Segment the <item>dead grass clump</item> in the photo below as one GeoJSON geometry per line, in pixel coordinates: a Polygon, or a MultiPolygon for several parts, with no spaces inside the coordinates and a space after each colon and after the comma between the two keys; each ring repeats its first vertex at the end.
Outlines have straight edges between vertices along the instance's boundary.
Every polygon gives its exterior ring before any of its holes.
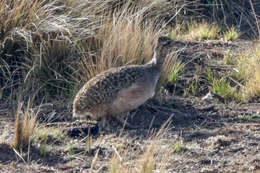
{"type": "Polygon", "coordinates": [[[184,63],[183,65],[178,59],[178,55],[179,56],[178,52],[172,51],[167,56],[165,62],[163,66],[163,70],[162,71],[159,79],[158,82],[156,90],[157,97],[158,95],[160,99],[162,99],[160,95],[159,95],[164,86],[166,85],[168,81],[172,82],[176,81],[179,77],[179,74],[184,67],[184,63]]]}
{"type": "Polygon", "coordinates": [[[257,29],[258,31],[257,23],[255,19],[259,15],[260,11],[259,12],[260,5],[258,1],[251,1],[243,0],[239,1],[235,0],[214,0],[206,1],[196,0],[192,0],[193,6],[195,12],[194,16],[196,15],[203,16],[211,21],[215,21],[219,23],[223,23],[225,25],[230,27],[233,26],[240,26],[241,29],[244,28],[247,30],[249,27],[252,32],[247,32],[246,34],[250,36],[258,36],[257,29]]]}
{"type": "Polygon", "coordinates": [[[163,142],[162,141],[163,137],[167,134],[170,128],[170,117],[161,127],[158,132],[151,131],[149,135],[149,138],[146,144],[145,143],[145,148],[141,151],[137,150],[135,153],[131,148],[127,147],[122,147],[123,151],[119,150],[118,152],[116,148],[114,148],[115,151],[110,161],[109,168],[109,172],[112,173],[151,173],[155,172],[162,173],[166,172],[165,167],[167,163],[167,160],[172,152],[171,151],[171,150],[167,145],[163,146],[163,142]]]}
{"type": "Polygon", "coordinates": [[[133,160],[122,160],[121,156],[118,156],[118,154],[114,154],[111,159],[110,161],[110,165],[109,172],[112,173],[152,173],[155,171],[162,173],[165,171],[163,165],[165,165],[164,160],[166,158],[162,158],[158,159],[155,155],[156,151],[156,146],[155,144],[151,144],[149,145],[148,145],[144,152],[135,159],[133,160]]]}
{"type": "Polygon", "coordinates": [[[153,172],[153,171],[156,167],[156,163],[154,153],[155,155],[154,150],[154,148],[152,148],[156,146],[150,145],[146,150],[142,156],[139,167],[141,167],[140,172],[145,173],[149,173],[153,172]]]}
{"type": "Polygon", "coordinates": [[[51,96],[68,94],[72,86],[71,74],[73,73],[70,68],[72,62],[76,60],[78,54],[75,48],[75,43],[93,36],[97,26],[98,19],[87,13],[81,14],[80,11],[89,4],[87,0],[81,3],[76,3],[72,1],[67,1],[63,3],[59,1],[48,1],[44,0],[28,1],[24,0],[20,1],[9,1],[5,0],[1,1],[0,12],[0,82],[4,88],[5,97],[14,90],[23,88],[25,97],[29,92],[37,96],[41,96],[45,95],[45,98],[51,96]]]}
{"type": "Polygon", "coordinates": [[[164,22],[155,22],[159,16],[168,14],[169,6],[162,2],[142,1],[98,1],[93,2],[85,1],[78,3],[70,0],[65,2],[57,1],[24,1],[10,2],[6,0],[1,2],[0,15],[1,22],[0,25],[0,38],[1,46],[0,53],[1,65],[0,82],[4,87],[4,93],[10,93],[14,86],[23,90],[25,95],[30,92],[37,96],[44,96],[47,100],[55,96],[66,96],[73,97],[73,90],[80,80],[86,81],[102,71],[112,67],[128,64],[141,64],[148,61],[152,55],[152,44],[163,30],[156,27],[164,22]],[[80,60],[81,66],[77,65],[80,60]],[[165,9],[165,13],[160,13],[165,9]],[[14,78],[13,73],[17,74],[14,78]]]}
{"type": "Polygon", "coordinates": [[[243,89],[245,99],[247,99],[247,100],[251,98],[258,97],[260,96],[260,64],[258,63],[255,67],[253,74],[248,80],[245,85],[244,91],[243,89]]]}
{"type": "Polygon", "coordinates": [[[223,35],[224,41],[234,41],[238,39],[241,34],[238,30],[233,27],[229,28],[228,29],[226,32],[225,31],[223,35]]]}
{"type": "Polygon", "coordinates": [[[204,22],[200,23],[193,23],[188,25],[188,32],[185,37],[187,41],[188,40],[197,40],[201,41],[202,40],[215,39],[217,38],[219,34],[220,28],[218,25],[214,24],[208,24],[207,22],[204,22]]]}
{"type": "Polygon", "coordinates": [[[111,18],[116,13],[124,14],[128,14],[129,17],[142,17],[142,23],[150,22],[151,21],[155,21],[156,25],[160,25],[165,23],[170,24],[176,23],[177,19],[184,19],[180,16],[182,16],[190,6],[190,3],[186,0],[180,0],[172,2],[171,1],[163,0],[158,1],[148,0],[117,0],[111,1],[97,0],[94,2],[92,2],[92,7],[94,8],[90,9],[94,12],[95,15],[101,15],[106,18],[106,17],[111,18]]]}
{"type": "MultiPolygon", "coordinates": [[[[228,21],[230,11],[238,16],[241,23],[245,20],[249,23],[254,23],[256,14],[251,14],[250,9],[254,6],[254,13],[257,13],[258,4],[252,3],[248,7],[244,2],[226,1],[213,1],[207,2],[196,0],[192,1],[188,0],[169,1],[165,0],[157,1],[148,0],[134,1],[127,0],[105,1],[101,0],[91,1],[86,0],[78,1],[69,0],[64,2],[59,0],[55,1],[41,0],[29,1],[25,0],[17,1],[2,0],[0,6],[0,81],[3,97],[9,97],[11,91],[22,88],[25,96],[29,91],[40,98],[44,96],[47,100],[59,96],[69,98],[74,96],[73,90],[77,90],[79,82],[88,80],[97,74],[109,68],[129,64],[141,64],[146,62],[151,58],[153,45],[158,36],[163,34],[166,27],[178,26],[182,28],[184,20],[189,18],[196,19],[201,19],[202,14],[207,17],[228,21]]],[[[216,39],[219,29],[217,25],[209,25],[205,23],[199,24],[193,27],[186,37],[199,40],[210,39],[216,39]]],[[[236,39],[236,34],[232,32],[226,39],[236,39]]],[[[178,29],[172,33],[172,37],[176,37],[180,31],[178,29]]]]}
{"type": "Polygon", "coordinates": [[[102,26],[97,33],[97,39],[100,41],[96,42],[99,51],[94,53],[88,50],[92,49],[87,47],[83,48],[82,52],[89,52],[88,54],[83,56],[81,64],[79,69],[81,76],[85,81],[88,80],[97,74],[112,67],[116,67],[124,65],[135,64],[142,64],[149,61],[152,58],[154,42],[161,32],[154,30],[152,23],[144,26],[141,23],[141,18],[130,18],[126,16],[115,15],[111,21],[105,21],[102,26]]]}
{"type": "Polygon", "coordinates": [[[45,127],[39,127],[35,128],[34,136],[35,140],[39,141],[41,143],[49,143],[51,140],[51,143],[60,142],[64,136],[64,134],[63,134],[61,129],[57,128],[45,127]]]}
{"type": "Polygon", "coordinates": [[[248,101],[255,97],[256,97],[260,96],[260,88],[259,90],[260,82],[260,73],[259,68],[260,66],[259,61],[259,57],[260,53],[257,45],[257,47],[246,52],[244,52],[237,57],[236,66],[236,71],[234,72],[234,76],[237,76],[243,79],[242,81],[244,86],[241,90],[241,95],[242,93],[243,100],[248,101]]]}
{"type": "Polygon", "coordinates": [[[43,4],[44,3],[38,0],[34,1],[28,1],[24,0],[18,1],[12,1],[4,0],[0,2],[1,9],[0,7],[0,22],[1,20],[0,26],[1,30],[0,39],[4,40],[8,37],[12,38],[13,35],[14,37],[14,33],[16,33],[27,40],[31,39],[26,36],[30,36],[29,30],[33,28],[32,22],[33,23],[38,23],[40,19],[37,17],[45,17],[40,15],[43,11],[43,8],[41,8],[43,4]]]}
{"type": "Polygon", "coordinates": [[[110,167],[109,172],[112,173],[152,173],[155,171],[161,173],[162,173],[165,171],[163,166],[161,165],[165,165],[164,160],[166,158],[162,158],[158,160],[155,155],[156,152],[155,147],[157,147],[153,144],[149,144],[151,145],[148,145],[145,151],[134,160],[127,161],[121,160],[115,153],[110,161],[110,167]]]}
{"type": "MultiPolygon", "coordinates": [[[[260,73],[259,69],[260,65],[259,60],[260,53],[258,49],[259,45],[256,46],[256,47],[240,53],[236,55],[230,54],[232,53],[227,53],[227,54],[224,59],[225,63],[233,66],[232,70],[233,70],[231,77],[235,80],[238,85],[239,83],[238,90],[235,95],[231,96],[232,97],[237,96],[235,97],[240,98],[240,101],[249,101],[254,98],[260,96],[260,73]]],[[[226,86],[223,89],[225,88],[225,92],[228,88],[231,88],[226,86]]]]}
{"type": "Polygon", "coordinates": [[[11,147],[16,149],[24,147],[29,145],[31,140],[31,136],[33,135],[35,127],[37,126],[36,119],[36,115],[30,111],[29,107],[29,103],[27,106],[25,110],[26,111],[22,111],[22,103],[20,103],[17,110],[15,125],[15,130],[13,142],[11,145],[11,147]],[[21,115],[23,115],[22,118],[21,120],[21,115]]]}

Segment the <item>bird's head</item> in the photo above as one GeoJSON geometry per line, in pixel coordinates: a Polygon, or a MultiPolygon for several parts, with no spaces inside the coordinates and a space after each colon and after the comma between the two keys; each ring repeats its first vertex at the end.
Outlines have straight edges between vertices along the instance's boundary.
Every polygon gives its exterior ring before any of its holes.
{"type": "Polygon", "coordinates": [[[160,67],[162,66],[165,60],[167,55],[169,54],[170,50],[173,46],[173,40],[168,37],[164,36],[162,36],[158,38],[157,43],[154,50],[154,57],[156,60],[156,64],[160,67]]]}

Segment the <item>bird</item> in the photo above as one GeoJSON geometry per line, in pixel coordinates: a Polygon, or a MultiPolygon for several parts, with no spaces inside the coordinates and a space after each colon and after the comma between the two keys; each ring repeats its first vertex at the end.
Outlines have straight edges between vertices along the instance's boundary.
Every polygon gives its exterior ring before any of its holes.
{"type": "Polygon", "coordinates": [[[97,75],[85,83],[75,96],[73,103],[73,117],[77,119],[85,119],[88,117],[97,121],[101,129],[105,128],[108,124],[111,117],[118,119],[122,114],[137,108],[148,100],[154,96],[157,83],[163,67],[163,64],[169,52],[173,45],[173,40],[165,36],[160,36],[158,39],[153,51],[153,56],[151,60],[145,64],[141,65],[128,65],[119,67],[111,68],[97,75]]]}

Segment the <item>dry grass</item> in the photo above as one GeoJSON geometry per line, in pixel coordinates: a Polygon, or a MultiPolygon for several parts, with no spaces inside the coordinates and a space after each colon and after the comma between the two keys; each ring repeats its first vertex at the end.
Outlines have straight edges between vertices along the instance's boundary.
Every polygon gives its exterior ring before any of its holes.
{"type": "Polygon", "coordinates": [[[37,126],[39,127],[35,128],[34,133],[34,139],[40,142],[41,143],[48,143],[48,140],[50,140],[54,143],[58,141],[62,141],[61,140],[64,136],[64,135],[61,130],[62,129],[56,128],[47,127],[43,127],[37,126]]]}
{"type": "Polygon", "coordinates": [[[256,97],[259,97],[260,95],[260,65],[259,63],[255,65],[255,68],[253,73],[251,77],[252,78],[249,78],[245,85],[245,88],[243,89],[244,97],[246,100],[256,97]]]}
{"type": "MultiPolygon", "coordinates": [[[[159,36],[166,33],[175,40],[200,40],[215,39],[219,37],[220,27],[216,24],[194,22],[186,27],[185,22],[200,20],[205,17],[206,21],[212,21],[236,26],[247,23],[254,32],[257,22],[257,9],[259,5],[250,1],[250,7],[246,6],[243,1],[229,0],[214,0],[210,1],[188,0],[169,1],[165,0],[156,1],[148,0],[133,1],[127,0],[98,0],[94,1],[88,0],[73,1],[75,0],[59,1],[37,0],[31,1],[25,0],[15,1],[1,0],[0,5],[0,99],[13,100],[17,99],[11,95],[20,89],[25,100],[35,95],[34,105],[54,99],[72,99],[82,83],[108,68],[131,64],[143,64],[151,59],[155,42],[159,36]],[[169,31],[165,28],[170,27],[169,31]]],[[[175,148],[170,152],[161,147],[160,141],[164,133],[167,133],[167,128],[162,128],[157,134],[153,134],[141,153],[132,153],[128,150],[115,152],[109,163],[111,173],[125,172],[136,173],[165,172],[164,167],[169,154],[182,151],[185,146],[181,143],[177,143],[175,148]],[[129,152],[135,156],[128,159],[129,152]]],[[[235,66],[234,78],[244,87],[239,88],[239,96],[231,95],[237,93],[227,80],[212,80],[213,90],[227,98],[236,97],[243,97],[243,100],[249,100],[260,95],[260,78],[259,51],[255,50],[250,52],[246,52],[233,59],[225,59],[235,66]]],[[[49,130],[34,128],[37,126],[35,114],[29,111],[29,104],[23,112],[21,104],[17,108],[14,139],[12,147],[17,149],[30,144],[31,138],[36,131],[35,137],[43,144],[41,150],[43,154],[50,151],[44,144],[50,137],[60,140],[60,130],[53,134],[49,130]]],[[[183,65],[176,60],[176,52],[172,52],[167,58],[159,83],[157,91],[161,89],[168,80],[175,82],[183,65]]],[[[225,40],[236,40],[240,33],[232,29],[223,35],[225,40]]],[[[98,151],[91,165],[92,170],[98,157],[98,151]]],[[[68,149],[69,155],[73,155],[74,150],[71,145],[68,149]]],[[[194,93],[198,83],[194,83],[194,93]]]]}
{"type": "MultiPolygon", "coordinates": [[[[141,0],[141,1],[118,0],[114,1],[91,1],[87,0],[75,1],[69,0],[64,2],[59,0],[50,2],[46,0],[26,1],[27,0],[15,1],[1,0],[0,17],[0,78],[2,98],[14,99],[12,92],[18,88],[24,91],[23,95],[28,96],[29,91],[35,95],[37,100],[44,97],[44,100],[51,100],[59,97],[72,98],[81,84],[98,73],[111,67],[119,66],[127,64],[141,64],[148,61],[151,57],[154,40],[165,31],[168,26],[177,26],[170,33],[172,38],[179,39],[195,39],[199,40],[216,38],[219,28],[215,25],[210,25],[205,22],[202,24],[191,25],[190,30],[187,35],[181,31],[184,21],[192,16],[196,18],[205,12],[210,11],[214,11],[209,18],[218,18],[215,12],[219,10],[218,1],[212,1],[208,7],[208,2],[203,3],[197,0],[191,1],[186,0],[184,1],[179,0],[173,2],[164,0],[160,1],[141,0]]],[[[228,16],[229,12],[224,9],[232,9],[238,7],[234,13],[239,15],[242,9],[242,3],[234,4],[234,1],[221,1],[224,10],[219,13],[228,16]]],[[[248,14],[245,19],[250,22],[252,17],[254,18],[256,14],[252,16],[248,14]]],[[[251,4],[254,6],[258,4],[251,4]]]]}
{"type": "Polygon", "coordinates": [[[160,95],[161,90],[165,88],[164,87],[167,83],[169,81],[174,82],[173,80],[178,78],[179,76],[179,72],[184,68],[184,64],[183,64],[179,61],[178,60],[179,53],[174,51],[173,51],[167,55],[166,60],[163,66],[163,70],[162,70],[160,78],[159,78],[156,90],[156,94],[157,98],[158,98],[162,99],[160,95]]]}
{"type": "Polygon", "coordinates": [[[234,27],[229,28],[223,35],[224,39],[224,41],[234,41],[238,39],[241,34],[241,33],[237,31],[234,27]]]}
{"type": "Polygon", "coordinates": [[[158,155],[158,151],[155,150],[156,145],[152,144],[151,144],[147,146],[146,149],[143,154],[139,155],[136,159],[137,160],[123,161],[116,155],[116,154],[112,156],[112,158],[110,161],[110,167],[109,172],[112,173],[152,173],[155,171],[161,173],[162,173],[166,170],[164,170],[165,160],[164,160],[166,156],[164,156],[161,158],[157,158],[155,155],[156,152],[158,155]]]}
{"type": "Polygon", "coordinates": [[[219,34],[220,28],[218,25],[214,24],[208,24],[207,22],[204,22],[200,23],[192,23],[188,25],[188,32],[185,37],[187,41],[188,40],[199,40],[199,41],[203,40],[214,39],[218,38],[219,34]]]}
{"type": "Polygon", "coordinates": [[[5,0],[1,1],[0,18],[0,58],[1,62],[0,69],[1,69],[0,78],[5,93],[11,93],[12,89],[22,89],[24,97],[30,92],[37,96],[44,95],[47,97],[53,95],[63,95],[71,88],[71,84],[69,66],[75,55],[74,43],[80,39],[86,39],[92,35],[96,25],[97,20],[92,20],[91,15],[87,14],[76,15],[75,11],[80,9],[85,3],[80,6],[76,3],[67,3],[74,6],[72,8],[56,1],[49,2],[44,0],[28,1],[24,0],[20,1],[9,1],[5,0]]]}
{"type": "Polygon", "coordinates": [[[110,161],[109,167],[110,166],[109,172],[112,173],[152,173],[154,172],[163,173],[166,171],[165,168],[168,159],[171,153],[171,149],[167,147],[162,147],[163,143],[162,141],[163,137],[167,134],[170,128],[170,117],[169,120],[165,122],[157,132],[151,132],[149,138],[145,147],[144,151],[140,153],[141,152],[135,151],[137,152],[130,152],[132,148],[125,148],[120,152],[118,152],[115,148],[115,151],[110,161]]]}
{"type": "MultiPolygon", "coordinates": [[[[1,18],[0,29],[0,40],[1,44],[0,53],[1,70],[0,77],[3,93],[9,93],[15,88],[21,88],[26,96],[29,91],[34,94],[37,100],[43,96],[47,100],[51,100],[55,96],[72,98],[81,83],[91,78],[97,74],[109,68],[129,64],[141,64],[148,61],[152,55],[152,47],[157,37],[162,33],[165,20],[160,20],[171,12],[173,16],[178,14],[175,9],[169,8],[169,2],[163,1],[154,2],[148,1],[133,2],[128,0],[111,2],[109,1],[96,1],[94,2],[86,0],[75,2],[70,0],[65,2],[55,1],[51,2],[43,0],[33,1],[28,2],[24,0],[12,2],[6,0],[1,2],[1,7],[6,7],[0,9],[1,18]]],[[[7,94],[2,97],[10,96],[7,94]]],[[[176,6],[177,9],[182,7],[176,6]]]]}
{"type": "Polygon", "coordinates": [[[215,24],[210,24],[204,21],[202,22],[186,22],[183,24],[179,24],[172,28],[168,28],[167,33],[168,36],[174,40],[184,40],[195,41],[193,40],[200,41],[207,40],[218,39],[220,35],[220,31],[221,29],[219,25],[215,24]]]}
{"type": "Polygon", "coordinates": [[[187,32],[187,31],[184,24],[179,24],[175,25],[175,27],[171,27],[167,28],[166,32],[168,37],[169,37],[174,40],[185,40],[185,35],[187,32]]]}
{"type": "MultiPolygon", "coordinates": [[[[260,85],[260,81],[259,60],[260,53],[258,48],[259,44],[252,48],[251,48],[246,51],[241,52],[238,54],[233,54],[229,52],[225,55],[224,62],[225,64],[230,65],[234,68],[232,68],[232,73],[231,77],[235,80],[236,80],[239,85],[238,88],[239,90],[232,95],[229,96],[235,98],[233,97],[241,98],[237,100],[244,101],[249,101],[254,98],[260,96],[260,91],[259,87],[260,85]]],[[[223,87],[226,88],[230,88],[231,90],[230,91],[235,89],[229,86],[223,87]]]]}
{"type": "MultiPolygon", "coordinates": [[[[110,68],[124,65],[135,64],[141,64],[147,62],[152,58],[154,42],[161,32],[154,30],[152,25],[146,24],[148,25],[142,27],[140,18],[134,18],[132,19],[126,16],[115,16],[111,21],[107,21],[107,23],[104,23],[98,32],[96,37],[100,41],[97,46],[99,51],[92,55],[92,52],[90,52],[82,58],[80,69],[80,73],[82,78],[86,81],[94,76],[99,73],[110,68]]],[[[86,47],[82,49],[91,49],[86,47]]]]}
{"type": "Polygon", "coordinates": [[[260,96],[259,88],[260,84],[259,76],[259,57],[260,53],[258,49],[259,44],[257,47],[246,52],[244,52],[237,57],[236,70],[235,74],[236,73],[239,74],[238,76],[243,79],[242,81],[245,87],[241,88],[241,93],[243,97],[244,100],[247,101],[255,97],[256,97],[260,96]]]}
{"type": "Polygon", "coordinates": [[[29,145],[31,140],[31,138],[34,132],[35,127],[37,126],[36,119],[36,114],[32,113],[30,110],[29,103],[27,106],[25,110],[26,111],[22,111],[22,103],[20,103],[17,110],[15,125],[15,130],[13,142],[11,145],[11,147],[16,149],[24,147],[29,145]],[[23,115],[23,119],[21,119],[21,114],[23,115]]]}

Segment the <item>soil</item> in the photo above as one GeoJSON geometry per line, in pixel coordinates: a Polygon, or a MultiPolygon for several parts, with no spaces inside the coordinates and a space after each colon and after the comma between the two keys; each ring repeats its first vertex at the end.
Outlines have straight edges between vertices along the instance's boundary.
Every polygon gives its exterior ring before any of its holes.
{"type": "MultiPolygon", "coordinates": [[[[52,139],[44,144],[37,142],[32,142],[30,148],[25,148],[19,152],[21,157],[10,147],[14,130],[14,119],[8,115],[9,110],[5,107],[0,107],[0,142],[0,172],[87,172],[91,169],[100,172],[108,172],[113,154],[119,153],[123,160],[135,160],[138,154],[143,153],[148,145],[156,139],[149,137],[159,130],[166,121],[171,120],[166,132],[158,138],[155,150],[156,169],[159,169],[161,163],[159,160],[166,155],[165,164],[165,172],[173,173],[176,172],[202,172],[206,173],[225,172],[247,172],[260,173],[260,99],[256,98],[247,103],[237,103],[231,100],[224,100],[220,97],[214,97],[214,93],[212,99],[202,99],[210,90],[208,83],[204,81],[205,69],[211,67],[216,73],[225,74],[228,68],[217,64],[223,59],[224,52],[228,50],[238,52],[252,47],[252,42],[245,43],[240,42],[234,43],[208,42],[181,42],[180,47],[186,46],[180,53],[180,60],[187,63],[184,71],[176,83],[168,83],[165,90],[161,95],[164,97],[149,100],[137,109],[130,112],[127,116],[127,122],[132,125],[138,126],[138,129],[130,129],[126,128],[122,131],[122,126],[117,124],[112,124],[111,129],[103,132],[93,131],[90,148],[85,134],[80,129],[76,135],[63,126],[58,127],[64,130],[64,135],[55,141],[52,139]],[[199,76],[199,86],[195,94],[189,93],[184,96],[184,90],[194,78],[195,74],[199,76]],[[180,143],[184,146],[182,150],[178,152],[174,151],[173,147],[176,143],[180,143]],[[44,145],[46,145],[46,149],[43,151],[44,145]]],[[[71,114],[71,109],[64,103],[54,103],[41,113],[41,117],[49,122],[68,123],[72,123],[71,114]]],[[[47,123],[41,120],[41,126],[47,123]]]]}

